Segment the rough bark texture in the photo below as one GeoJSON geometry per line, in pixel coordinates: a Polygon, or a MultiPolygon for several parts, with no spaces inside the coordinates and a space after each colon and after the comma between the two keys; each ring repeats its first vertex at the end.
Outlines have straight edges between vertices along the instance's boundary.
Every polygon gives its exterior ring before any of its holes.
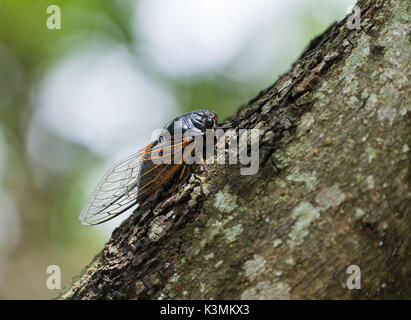
{"type": "Polygon", "coordinates": [[[410,34],[409,1],[361,1],[361,30],[349,29],[345,20],[332,26],[321,36],[313,40],[304,55],[305,59],[295,63],[290,71],[238,111],[229,121],[237,128],[260,128],[260,169],[257,175],[243,177],[239,173],[240,165],[210,165],[211,178],[207,179],[199,167],[186,176],[185,180],[141,207],[115,231],[103,250],[60,298],[80,299],[285,299],[410,298],[410,174],[411,114],[408,92],[410,34]],[[349,290],[346,286],[348,265],[358,265],[361,269],[361,290],[349,290]]]}

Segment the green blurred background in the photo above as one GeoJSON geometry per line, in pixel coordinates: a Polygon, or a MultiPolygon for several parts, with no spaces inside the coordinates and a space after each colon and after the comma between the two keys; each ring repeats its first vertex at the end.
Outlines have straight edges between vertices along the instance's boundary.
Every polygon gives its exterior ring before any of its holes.
{"type": "Polygon", "coordinates": [[[169,0],[87,0],[0,0],[0,299],[46,299],[56,297],[60,291],[46,289],[47,266],[58,265],[61,269],[63,287],[98,253],[110,236],[111,232],[128,214],[123,215],[114,221],[97,227],[86,227],[79,224],[78,215],[89,193],[111,163],[134,152],[150,141],[151,132],[181,113],[205,107],[216,111],[221,119],[228,117],[240,106],[276,80],[280,74],[286,72],[312,38],[323,31],[331,23],[344,17],[353,0],[295,0],[285,1],[263,0],[169,0]],[[58,5],[61,10],[61,30],[51,30],[46,26],[48,5],[58,5]]]}

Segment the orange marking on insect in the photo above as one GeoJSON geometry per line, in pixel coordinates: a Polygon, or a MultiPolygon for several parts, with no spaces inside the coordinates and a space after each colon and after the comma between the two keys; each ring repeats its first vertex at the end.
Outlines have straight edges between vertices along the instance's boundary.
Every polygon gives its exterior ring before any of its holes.
{"type": "Polygon", "coordinates": [[[157,148],[166,143],[170,143],[171,142],[167,141],[153,147],[155,148],[151,149],[150,149],[143,153],[145,153],[146,154],[154,151],[163,150],[174,147],[181,146],[179,145],[184,146],[185,144],[190,142],[190,138],[187,138],[187,140],[183,140],[183,141],[173,145],[169,145],[165,147],[161,148],[157,148]]]}
{"type": "MultiPolygon", "coordinates": [[[[173,154],[178,153],[176,152],[181,150],[175,150],[172,152],[164,154],[161,156],[156,157],[152,157],[148,158],[148,157],[143,158],[144,161],[160,159],[173,154]]],[[[146,154],[153,153],[151,152],[159,150],[161,151],[167,148],[169,147],[164,147],[166,148],[160,149],[152,149],[144,153],[146,154]]],[[[175,147],[181,145],[182,145],[183,148],[185,144],[189,143],[189,141],[186,141],[175,145],[169,146],[170,147],[175,147]]]]}
{"type": "Polygon", "coordinates": [[[144,176],[150,172],[157,168],[161,165],[163,164],[159,164],[157,165],[144,173],[145,174],[140,175],[139,178],[143,177],[144,176]]]}
{"type": "Polygon", "coordinates": [[[179,180],[180,179],[181,180],[186,169],[187,165],[188,164],[185,164],[180,174],[179,180]]]}
{"type": "Polygon", "coordinates": [[[173,151],[173,152],[165,154],[161,155],[163,156],[153,157],[147,158],[143,158],[144,161],[155,160],[163,158],[165,158],[165,157],[176,153],[176,151],[173,151]]]}
{"type": "Polygon", "coordinates": [[[169,178],[181,165],[179,164],[175,164],[173,168],[170,171],[163,179],[160,183],[156,188],[156,189],[158,188],[166,182],[169,178]]]}
{"type": "Polygon", "coordinates": [[[137,192],[141,191],[143,189],[149,185],[150,184],[154,182],[161,174],[169,165],[168,163],[166,166],[165,164],[165,166],[155,178],[139,189],[138,190],[137,192]]]}
{"type": "Polygon", "coordinates": [[[153,143],[154,142],[150,142],[147,146],[143,147],[140,151],[144,150],[150,147],[153,143]]]}

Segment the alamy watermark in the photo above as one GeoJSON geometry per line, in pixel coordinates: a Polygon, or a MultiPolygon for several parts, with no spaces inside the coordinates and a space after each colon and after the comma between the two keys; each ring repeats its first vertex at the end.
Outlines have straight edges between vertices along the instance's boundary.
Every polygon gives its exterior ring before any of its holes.
{"type": "Polygon", "coordinates": [[[59,266],[55,265],[49,265],[46,270],[47,274],[49,274],[51,275],[47,277],[46,283],[46,287],[51,290],[57,290],[61,289],[61,270],[59,266]]]}
{"type": "Polygon", "coordinates": [[[51,15],[47,17],[46,24],[47,28],[51,30],[56,29],[61,29],[61,10],[59,6],[57,5],[49,5],[46,10],[47,14],[49,14],[51,15]]]}
{"type": "Polygon", "coordinates": [[[351,265],[347,267],[346,273],[351,275],[347,278],[346,284],[348,289],[352,290],[353,289],[361,289],[361,271],[359,266],[355,265],[351,265]]]}
{"type": "Polygon", "coordinates": [[[189,165],[194,164],[226,164],[228,157],[228,164],[237,164],[238,162],[244,165],[240,170],[240,175],[253,175],[257,173],[259,169],[259,145],[260,129],[238,129],[238,135],[235,129],[208,129],[203,132],[196,130],[188,130],[183,133],[180,125],[175,122],[173,135],[165,129],[159,129],[154,131],[152,137],[154,141],[160,141],[150,148],[145,158],[150,160],[155,164],[185,164],[189,165]]]}

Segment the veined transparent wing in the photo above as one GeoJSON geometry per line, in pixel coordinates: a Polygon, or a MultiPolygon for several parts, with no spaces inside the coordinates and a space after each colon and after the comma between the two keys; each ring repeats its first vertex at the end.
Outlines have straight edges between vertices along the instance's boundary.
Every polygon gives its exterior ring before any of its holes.
{"type": "Polygon", "coordinates": [[[116,164],[105,174],[87,201],[80,214],[79,219],[85,225],[96,225],[107,221],[123,213],[140,202],[166,182],[182,165],[171,163],[174,158],[173,146],[184,146],[188,144],[189,140],[181,140],[178,142],[165,142],[157,144],[152,143],[135,154],[116,164]],[[154,163],[153,159],[161,159],[164,158],[171,162],[166,162],[162,163],[161,160],[154,163]],[[140,170],[145,162],[151,162],[145,166],[145,171],[140,170]]]}
{"type": "Polygon", "coordinates": [[[112,166],[106,174],[105,174],[88,199],[81,212],[79,218],[84,225],[93,225],[101,223],[111,219],[124,212],[136,204],[137,192],[130,193],[129,189],[132,184],[138,180],[140,168],[143,161],[142,156],[143,152],[140,152],[112,166]]]}

